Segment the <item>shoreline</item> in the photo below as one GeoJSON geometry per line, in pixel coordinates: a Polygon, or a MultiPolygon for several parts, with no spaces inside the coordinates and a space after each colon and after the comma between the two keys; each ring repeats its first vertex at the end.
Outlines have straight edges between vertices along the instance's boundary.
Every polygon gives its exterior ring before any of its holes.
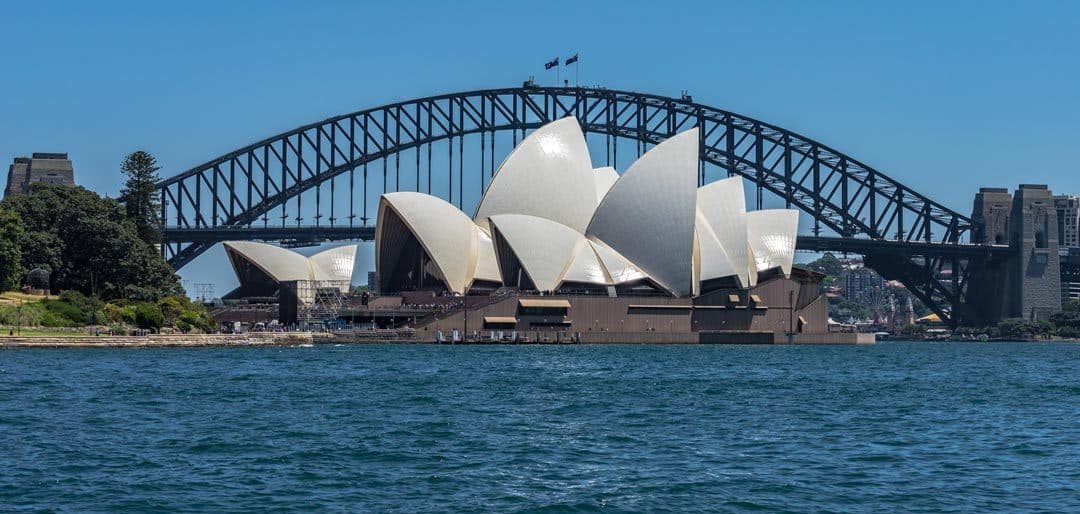
{"type": "Polygon", "coordinates": [[[272,333],[262,333],[228,334],[157,334],[142,336],[87,335],[83,336],[66,335],[62,336],[0,336],[0,349],[15,348],[129,348],[236,347],[294,346],[328,341],[317,341],[314,333],[306,332],[272,333]]]}
{"type": "MultiPolygon", "coordinates": [[[[358,345],[385,344],[406,345],[411,344],[450,345],[427,340],[403,338],[371,339],[360,339],[317,332],[258,332],[239,334],[179,334],[136,336],[96,336],[86,335],[44,336],[40,335],[24,336],[0,336],[0,349],[85,348],[217,348],[278,347],[316,345],[358,345]]],[[[650,345],[684,344],[719,345],[741,345],[750,344],[769,345],[780,344],[754,341],[718,343],[708,342],[691,342],[628,341],[620,343],[615,341],[583,341],[579,343],[562,343],[546,342],[522,343],[469,341],[456,343],[463,346],[496,345],[540,345],[623,344],[650,345]]],[[[804,341],[794,343],[801,346],[836,345],[843,346],[862,346],[866,343],[804,341]]],[[[1049,342],[1078,343],[1078,340],[1063,339],[1057,340],[1012,341],[1007,342],[1049,342]]],[[[911,340],[920,343],[957,342],[964,343],[980,343],[983,341],[925,341],[911,340]]],[[[985,341],[990,343],[1004,341],[985,341]]]]}

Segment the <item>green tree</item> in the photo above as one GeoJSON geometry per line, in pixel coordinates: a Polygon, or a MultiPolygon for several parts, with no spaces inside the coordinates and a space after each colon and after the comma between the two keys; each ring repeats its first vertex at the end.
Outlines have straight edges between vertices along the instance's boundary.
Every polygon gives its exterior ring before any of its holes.
{"type": "Polygon", "coordinates": [[[805,268],[829,276],[835,277],[841,275],[844,269],[843,263],[832,253],[826,252],[822,257],[805,265],[805,268]]]}
{"type": "Polygon", "coordinates": [[[178,277],[153,246],[139,237],[136,226],[119,203],[103,198],[84,188],[39,183],[32,186],[29,194],[12,196],[4,200],[4,206],[14,211],[22,218],[25,230],[22,240],[22,265],[24,269],[43,268],[50,270],[51,287],[55,291],[69,289],[108,300],[131,297],[136,299],[154,301],[164,296],[181,293],[178,277]]]}
{"type": "Polygon", "coordinates": [[[121,193],[120,200],[124,205],[128,217],[135,222],[139,237],[148,243],[160,243],[161,223],[159,215],[160,203],[157,198],[155,185],[159,178],[157,172],[160,168],[152,155],[144,151],[140,150],[126,156],[121,166],[121,171],[127,178],[121,193]]]}
{"type": "Polygon", "coordinates": [[[24,269],[21,263],[21,241],[24,236],[23,223],[17,212],[6,209],[0,209],[0,291],[17,289],[24,274],[24,269]]]}
{"type": "Polygon", "coordinates": [[[1072,334],[1080,333],[1080,302],[1075,300],[1063,302],[1062,311],[1051,315],[1050,320],[1057,328],[1059,335],[1066,337],[1076,337],[1072,334]]]}
{"type": "Polygon", "coordinates": [[[1011,318],[1000,321],[997,325],[997,329],[1001,336],[1006,338],[1025,339],[1032,338],[1038,334],[1044,333],[1046,327],[1038,323],[1020,318],[1011,318]]]}

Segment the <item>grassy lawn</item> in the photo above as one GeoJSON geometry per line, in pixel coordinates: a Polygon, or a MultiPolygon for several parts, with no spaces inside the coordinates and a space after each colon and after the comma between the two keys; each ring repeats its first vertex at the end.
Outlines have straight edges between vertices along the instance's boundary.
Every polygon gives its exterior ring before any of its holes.
{"type": "Polygon", "coordinates": [[[21,302],[21,303],[25,304],[37,302],[50,297],[26,294],[21,292],[11,291],[0,292],[0,305],[15,305],[21,302]]]}
{"type": "MultiPolygon", "coordinates": [[[[40,337],[44,336],[51,337],[76,337],[92,335],[85,330],[55,329],[36,327],[31,328],[23,327],[21,331],[21,337],[40,337]]],[[[20,332],[14,327],[2,327],[0,330],[0,338],[5,338],[10,337],[9,332],[14,331],[14,337],[20,337],[20,332]]]]}

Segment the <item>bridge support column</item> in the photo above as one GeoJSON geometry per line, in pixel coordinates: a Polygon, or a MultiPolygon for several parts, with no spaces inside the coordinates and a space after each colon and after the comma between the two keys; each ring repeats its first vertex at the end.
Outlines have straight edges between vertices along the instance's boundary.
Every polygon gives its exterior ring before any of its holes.
{"type": "Polygon", "coordinates": [[[1022,318],[1028,320],[1046,319],[1061,308],[1059,239],[1056,210],[1053,204],[1052,194],[1046,185],[1021,184],[1012,197],[1004,188],[982,188],[974,200],[972,242],[978,244],[1007,244],[1014,250],[1009,258],[1003,261],[982,263],[970,277],[967,296],[972,318],[980,320],[984,324],[991,324],[1006,318],[1022,318]]]}
{"type": "MultiPolygon", "coordinates": [[[[1008,288],[1008,272],[1013,263],[1014,257],[994,259],[979,259],[969,263],[969,274],[965,308],[961,317],[961,324],[969,326],[982,326],[994,324],[1003,319],[1011,316],[1012,310],[1008,288]]],[[[1009,245],[1009,221],[1012,209],[1013,199],[1007,188],[997,188],[983,187],[975,196],[972,215],[971,243],[978,244],[1009,245]]]]}
{"type": "Polygon", "coordinates": [[[1056,211],[1051,193],[1046,185],[1021,184],[1014,196],[1009,221],[1009,245],[1019,251],[1008,269],[1008,280],[1006,284],[1006,298],[1010,301],[1008,317],[1018,317],[1029,320],[1044,320],[1061,309],[1059,237],[1056,211]]]}

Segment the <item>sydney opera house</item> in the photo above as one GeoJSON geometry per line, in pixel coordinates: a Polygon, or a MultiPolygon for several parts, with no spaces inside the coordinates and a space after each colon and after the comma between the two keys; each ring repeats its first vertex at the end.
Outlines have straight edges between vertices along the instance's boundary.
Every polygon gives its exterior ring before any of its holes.
{"type": "Polygon", "coordinates": [[[741,177],[729,178],[698,187],[698,129],[681,132],[646,152],[620,175],[611,167],[594,169],[583,133],[575,118],[564,118],[541,127],[524,139],[502,163],[471,217],[438,197],[408,191],[382,195],[376,226],[376,274],[381,295],[462,299],[463,307],[425,321],[414,320],[417,329],[445,335],[484,334],[489,337],[563,338],[600,342],[778,342],[788,336],[827,333],[827,304],[820,292],[820,275],[793,267],[799,213],[793,210],[746,210],[741,177]]]}
{"type": "MultiPolygon", "coordinates": [[[[789,336],[809,342],[839,342],[846,334],[828,334],[827,300],[820,292],[821,275],[793,266],[799,213],[793,210],[747,210],[741,177],[723,179],[699,187],[698,129],[681,132],[649,150],[620,175],[613,167],[593,168],[586,140],[575,118],[570,117],[544,125],[524,139],[501,164],[471,217],[439,197],[415,192],[398,192],[381,195],[375,233],[376,295],[334,314],[345,319],[382,327],[407,325],[429,340],[632,342],[785,342],[789,336]]],[[[241,285],[223,299],[280,305],[277,318],[284,323],[297,322],[298,313],[319,303],[319,298],[348,293],[357,245],[342,246],[308,256],[263,243],[227,242],[224,247],[241,285]]]]}

